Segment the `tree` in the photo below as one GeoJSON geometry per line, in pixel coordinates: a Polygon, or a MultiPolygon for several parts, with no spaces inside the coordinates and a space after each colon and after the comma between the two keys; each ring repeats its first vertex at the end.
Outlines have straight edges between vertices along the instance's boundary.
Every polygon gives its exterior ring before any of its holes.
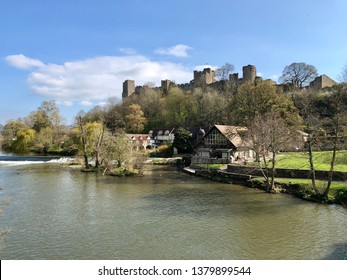
{"type": "Polygon", "coordinates": [[[2,134],[3,138],[2,143],[2,148],[15,152],[20,153],[24,153],[30,150],[33,140],[35,136],[35,130],[31,129],[26,123],[19,119],[17,120],[9,120],[3,128],[2,134]]]}
{"type": "Polygon", "coordinates": [[[247,126],[253,122],[254,118],[258,115],[262,115],[268,112],[276,105],[280,105],[277,101],[279,94],[278,89],[272,83],[267,81],[263,81],[263,82],[256,84],[247,83],[240,86],[235,96],[232,101],[230,110],[232,115],[233,121],[236,125],[240,125],[247,126]]]}
{"type": "Polygon", "coordinates": [[[138,133],[144,130],[144,125],[147,121],[141,108],[140,105],[136,104],[131,104],[129,107],[129,114],[125,116],[127,131],[135,133],[138,133]]]}
{"type": "Polygon", "coordinates": [[[122,112],[122,104],[118,104],[115,99],[110,98],[107,103],[106,106],[104,114],[104,120],[106,128],[113,134],[115,134],[118,129],[125,129],[125,123],[124,118],[122,112]]]}
{"type": "Polygon", "coordinates": [[[217,80],[228,80],[229,78],[229,74],[234,70],[234,66],[233,65],[229,63],[225,63],[225,65],[221,66],[222,67],[216,69],[216,76],[217,80]]]}
{"type": "Polygon", "coordinates": [[[312,65],[307,64],[302,62],[298,63],[293,63],[290,65],[285,67],[282,73],[282,75],[279,79],[279,82],[292,84],[293,87],[297,88],[301,88],[309,84],[318,74],[317,69],[312,65]]]}
{"type": "Polygon", "coordinates": [[[75,127],[71,130],[73,141],[80,154],[83,158],[83,166],[86,170],[90,169],[89,158],[94,158],[95,162],[95,168],[98,168],[101,163],[100,153],[101,155],[101,147],[105,130],[103,123],[99,122],[87,122],[82,115],[76,116],[76,122],[75,127]]]}
{"type": "Polygon", "coordinates": [[[32,127],[36,132],[38,132],[42,129],[47,127],[51,127],[52,129],[52,123],[45,112],[42,110],[37,110],[30,113],[27,119],[27,122],[31,128],[32,127]]]}
{"type": "Polygon", "coordinates": [[[198,90],[194,90],[193,98],[194,106],[189,106],[190,109],[189,114],[192,114],[193,107],[196,111],[196,117],[194,118],[194,122],[193,126],[203,126],[217,124],[226,124],[228,121],[228,107],[229,103],[223,95],[218,92],[213,90],[204,91],[198,90]]]}
{"type": "Polygon", "coordinates": [[[160,99],[161,101],[161,92],[152,88],[148,87],[145,87],[142,92],[138,95],[137,100],[137,104],[139,104],[144,113],[144,116],[148,121],[145,126],[146,130],[148,131],[154,127],[160,127],[163,120],[160,118],[161,112],[160,99]]]}
{"type": "Polygon", "coordinates": [[[67,132],[62,123],[62,118],[56,105],[54,101],[43,101],[40,107],[36,110],[31,112],[25,120],[28,125],[37,132],[36,134],[35,145],[31,148],[37,152],[60,152],[62,149],[62,145],[66,138],[67,132]]]}
{"type": "Polygon", "coordinates": [[[295,104],[298,109],[303,121],[303,128],[305,133],[308,133],[304,137],[305,146],[308,153],[308,158],[310,169],[310,175],[311,179],[312,187],[314,191],[317,195],[320,195],[320,191],[317,186],[316,177],[316,172],[313,154],[313,150],[318,146],[319,138],[317,134],[320,129],[321,125],[321,120],[319,115],[314,104],[315,93],[310,92],[303,94],[293,94],[293,99],[295,104]]]}
{"type": "Polygon", "coordinates": [[[59,110],[56,106],[55,101],[43,101],[38,109],[30,113],[30,114],[26,119],[30,127],[34,129],[38,132],[43,128],[50,127],[54,129],[58,128],[61,124],[61,119],[62,119],[60,115],[59,110]]]}
{"type": "Polygon", "coordinates": [[[32,146],[32,142],[35,136],[35,130],[31,129],[23,129],[17,133],[16,137],[12,144],[12,150],[18,153],[25,153],[29,151],[31,146],[32,146]]]}
{"type": "Polygon", "coordinates": [[[341,82],[346,83],[347,83],[347,64],[345,64],[345,65],[342,70],[342,71],[339,76],[338,78],[341,82]]]}
{"type": "Polygon", "coordinates": [[[327,198],[330,190],[331,184],[333,180],[334,170],[336,163],[336,151],[345,148],[345,133],[347,126],[347,88],[345,84],[340,84],[333,87],[332,93],[318,93],[310,92],[303,94],[297,94],[293,96],[297,107],[304,121],[304,129],[307,134],[306,139],[306,148],[308,152],[308,157],[310,168],[312,187],[316,195],[327,198]],[[330,167],[327,179],[323,185],[319,188],[316,179],[316,171],[314,154],[314,150],[322,150],[320,149],[330,150],[331,154],[331,159],[327,158],[330,164],[330,167]]]}
{"type": "Polygon", "coordinates": [[[107,169],[111,170],[116,162],[116,168],[121,167],[126,160],[130,158],[131,154],[131,149],[132,145],[130,139],[126,135],[125,131],[119,131],[115,136],[109,133],[105,133],[105,135],[102,147],[102,155],[104,162],[105,172],[107,169]]]}
{"type": "Polygon", "coordinates": [[[35,138],[35,142],[34,146],[35,150],[40,152],[46,154],[53,145],[54,140],[53,133],[53,129],[50,127],[44,127],[46,128],[42,128],[37,134],[35,138]]]}
{"type": "Polygon", "coordinates": [[[90,168],[89,163],[88,156],[89,158],[88,148],[88,144],[87,146],[88,141],[86,129],[84,121],[81,115],[79,115],[76,119],[77,124],[77,128],[75,128],[73,132],[74,132],[77,137],[77,141],[76,142],[78,148],[82,153],[84,165],[85,170],[90,168]]]}
{"type": "Polygon", "coordinates": [[[165,99],[162,99],[162,116],[165,121],[164,124],[168,127],[182,126],[186,127],[188,118],[191,108],[189,102],[189,96],[183,93],[182,90],[176,87],[169,88],[168,94],[165,99]]]}
{"type": "Polygon", "coordinates": [[[284,120],[280,116],[278,112],[271,110],[270,112],[263,115],[256,115],[245,136],[248,142],[252,143],[254,151],[259,154],[262,159],[263,169],[259,161],[259,168],[263,171],[263,175],[269,191],[273,191],[274,187],[276,168],[276,156],[281,150],[285,150],[292,145],[295,136],[284,120]]]}
{"type": "Polygon", "coordinates": [[[329,126],[330,130],[332,150],[332,155],[330,163],[330,167],[327,184],[326,188],[323,194],[324,197],[327,198],[329,193],[332,181],[333,181],[334,167],[336,163],[336,153],[339,148],[345,143],[344,134],[347,127],[347,87],[344,85],[339,85],[334,87],[333,95],[330,96],[330,106],[333,112],[333,116],[329,119],[327,125],[329,126]]]}
{"type": "Polygon", "coordinates": [[[193,148],[192,143],[192,134],[187,130],[181,127],[175,130],[175,135],[173,143],[173,146],[178,149],[178,153],[188,153],[192,152],[193,148]]]}

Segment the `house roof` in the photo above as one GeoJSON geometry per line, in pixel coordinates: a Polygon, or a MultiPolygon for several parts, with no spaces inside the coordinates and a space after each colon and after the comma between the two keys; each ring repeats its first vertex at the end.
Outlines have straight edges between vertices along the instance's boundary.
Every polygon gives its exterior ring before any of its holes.
{"type": "Polygon", "coordinates": [[[212,131],[213,127],[217,128],[232,144],[236,147],[244,146],[244,140],[241,138],[240,133],[241,132],[246,132],[248,128],[244,127],[237,126],[221,125],[214,125],[207,134],[211,131],[212,131]]]}
{"type": "Polygon", "coordinates": [[[169,135],[173,133],[175,129],[176,128],[154,128],[149,131],[149,135],[154,138],[155,137],[159,135],[169,135]]]}
{"type": "Polygon", "coordinates": [[[127,134],[128,137],[132,140],[140,140],[145,141],[143,140],[148,140],[150,139],[150,135],[148,134],[127,134]]]}
{"type": "Polygon", "coordinates": [[[192,134],[192,139],[195,143],[198,139],[199,141],[199,136],[203,136],[209,131],[211,127],[209,126],[207,127],[193,127],[189,128],[189,130],[192,134]]]}

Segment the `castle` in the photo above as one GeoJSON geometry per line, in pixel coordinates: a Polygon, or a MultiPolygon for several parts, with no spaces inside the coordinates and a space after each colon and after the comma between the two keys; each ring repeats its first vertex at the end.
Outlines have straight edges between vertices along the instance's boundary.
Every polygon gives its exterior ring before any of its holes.
{"type": "MultiPolygon", "coordinates": [[[[160,90],[165,94],[167,94],[171,86],[175,86],[179,88],[183,91],[193,90],[195,88],[206,88],[206,87],[218,89],[225,88],[225,85],[230,84],[238,85],[244,83],[254,83],[258,77],[256,71],[256,67],[253,65],[248,65],[242,67],[243,77],[240,79],[238,73],[229,74],[229,79],[216,81],[216,75],[215,71],[210,68],[206,68],[201,71],[194,71],[194,79],[188,83],[182,84],[176,84],[172,81],[166,79],[161,81],[161,86],[154,89],[160,90]]],[[[142,86],[135,86],[135,80],[126,80],[123,82],[123,86],[122,99],[126,98],[134,94],[140,94],[144,90],[150,87],[146,85],[142,86]]],[[[310,88],[321,89],[332,86],[337,83],[324,74],[315,78],[315,80],[310,83],[310,88]]]]}

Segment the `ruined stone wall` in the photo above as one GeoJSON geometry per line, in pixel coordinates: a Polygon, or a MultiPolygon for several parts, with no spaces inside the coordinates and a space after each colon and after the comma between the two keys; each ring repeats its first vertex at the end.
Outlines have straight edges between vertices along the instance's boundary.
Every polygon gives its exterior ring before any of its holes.
{"type": "Polygon", "coordinates": [[[123,87],[122,98],[124,98],[128,97],[134,93],[135,93],[135,81],[133,80],[127,80],[123,82],[123,87]]]}
{"type": "Polygon", "coordinates": [[[173,83],[171,81],[166,79],[167,80],[162,80],[161,83],[161,88],[164,94],[168,94],[168,92],[171,84],[172,85],[173,83]]]}
{"type": "Polygon", "coordinates": [[[322,89],[327,87],[331,87],[337,83],[326,75],[322,75],[317,77],[311,82],[310,83],[310,87],[314,89],[322,89]]]}
{"type": "Polygon", "coordinates": [[[215,71],[210,68],[206,68],[202,71],[194,71],[194,86],[196,87],[200,87],[205,85],[214,83],[215,81],[215,71]]]}
{"type": "Polygon", "coordinates": [[[242,81],[246,83],[248,83],[246,82],[254,83],[256,76],[256,67],[252,65],[247,65],[242,68],[243,70],[243,77],[242,81]]]}

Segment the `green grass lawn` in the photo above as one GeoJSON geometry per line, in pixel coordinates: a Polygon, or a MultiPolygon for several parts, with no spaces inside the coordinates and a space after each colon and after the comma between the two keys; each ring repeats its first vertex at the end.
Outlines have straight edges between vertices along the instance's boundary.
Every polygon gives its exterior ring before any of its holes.
{"type": "MultiPolygon", "coordinates": [[[[309,168],[308,152],[288,152],[286,153],[281,153],[277,155],[277,161],[276,168],[285,168],[300,169],[304,169],[308,170],[309,168]]],[[[319,152],[314,152],[313,155],[315,167],[316,170],[330,170],[330,163],[332,152],[330,151],[321,151],[319,152]]],[[[337,171],[342,171],[347,172],[347,150],[342,150],[337,152],[334,170],[337,171]]]]}
{"type": "MultiPolygon", "coordinates": [[[[299,184],[304,186],[308,188],[310,188],[312,187],[312,183],[310,179],[304,179],[286,178],[276,178],[277,183],[278,182],[289,183],[299,184]]],[[[341,182],[333,181],[330,188],[330,194],[335,194],[338,190],[343,189],[347,189],[347,182],[341,182]]],[[[316,182],[317,184],[317,188],[323,191],[326,187],[328,182],[324,181],[317,180],[316,182]]]]}

